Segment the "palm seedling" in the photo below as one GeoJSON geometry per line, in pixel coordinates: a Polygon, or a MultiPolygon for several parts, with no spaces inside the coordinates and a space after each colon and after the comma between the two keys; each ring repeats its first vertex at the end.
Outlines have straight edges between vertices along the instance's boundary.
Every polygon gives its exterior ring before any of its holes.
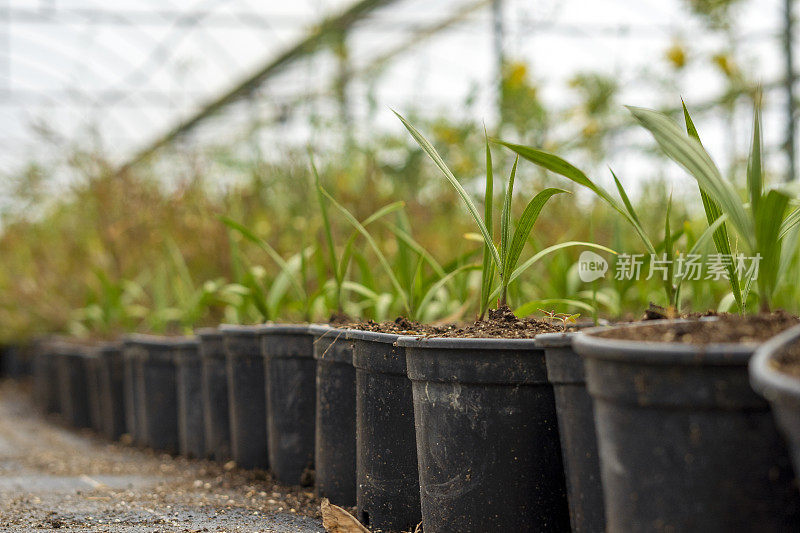
{"type": "Polygon", "coordinates": [[[744,311],[749,293],[755,282],[761,311],[768,311],[780,279],[797,245],[796,239],[784,248],[785,241],[800,221],[800,206],[790,210],[790,204],[798,202],[785,191],[765,188],[762,155],[760,104],[758,96],[754,105],[753,133],[746,174],[747,201],[743,201],[732,184],[725,180],[702,144],[688,112],[684,106],[687,134],[666,115],[652,110],[633,107],[629,108],[635,119],[650,132],[666,155],[685,169],[698,183],[710,228],[726,217],[728,221],[715,228],[714,241],[720,254],[726,254],[732,260],[727,264],[731,289],[740,309],[744,311]],[[726,228],[729,221],[750,256],[758,260],[757,269],[742,269],[731,253],[732,246],[726,228]]]}
{"type": "Polygon", "coordinates": [[[556,188],[548,188],[535,195],[527,204],[515,227],[512,227],[511,209],[517,161],[513,165],[506,189],[501,213],[500,228],[501,237],[499,249],[493,242],[493,168],[491,152],[487,139],[485,143],[486,163],[486,175],[483,220],[469,195],[430,142],[412,125],[404,117],[394,112],[418,144],[434,162],[459,195],[478,227],[484,242],[479,320],[483,318],[491,300],[498,297],[498,307],[507,305],[509,284],[545,256],[560,249],[578,245],[592,247],[613,253],[611,249],[591,243],[572,241],[551,246],[540,251],[521,265],[517,266],[523,249],[542,210],[549,199],[556,195],[569,192],[556,188]],[[499,278],[499,284],[493,288],[495,273],[499,278]]]}
{"type": "MultiPolygon", "coordinates": [[[[416,241],[411,234],[408,220],[403,211],[404,202],[395,202],[381,208],[361,222],[323,187],[315,165],[311,162],[326,236],[329,261],[334,274],[337,306],[341,311],[344,288],[375,301],[377,307],[380,303],[376,283],[359,283],[345,278],[350,260],[363,261],[363,257],[353,244],[357,236],[362,236],[376,257],[383,271],[390,281],[401,308],[409,318],[416,319],[426,316],[426,312],[440,290],[459,274],[474,268],[474,265],[452,265],[452,269],[447,270],[438,263],[431,253],[416,241]],[[399,259],[392,265],[367,227],[378,221],[394,235],[397,241],[399,259]],[[336,209],[353,230],[340,256],[337,255],[327,208],[328,203],[336,209]],[[398,224],[393,223],[384,217],[392,213],[398,213],[398,224]],[[425,276],[422,269],[426,263],[432,272],[431,276],[425,276]]],[[[372,279],[368,269],[364,269],[364,279],[372,279]]],[[[377,312],[378,317],[386,313],[377,312]]]]}
{"type": "MultiPolygon", "coordinates": [[[[521,157],[545,169],[561,175],[577,184],[587,188],[621,215],[633,228],[651,258],[660,258],[667,267],[667,273],[663,277],[663,288],[668,304],[677,309],[680,303],[681,286],[684,278],[674,276],[673,267],[675,256],[673,248],[681,233],[673,233],[670,222],[671,208],[671,199],[666,208],[664,222],[664,238],[660,242],[650,237],[644,229],[639,216],[621,182],[611,169],[611,173],[621,200],[615,198],[601,186],[592,180],[583,172],[565,160],[553,154],[532,147],[501,141],[496,141],[521,157]]],[[[720,216],[711,222],[710,226],[693,244],[688,254],[693,255],[697,254],[716,231],[724,224],[726,217],[720,216]]]]}
{"type": "Polygon", "coordinates": [[[278,318],[280,307],[290,289],[294,292],[304,320],[310,320],[312,298],[307,288],[306,263],[309,257],[316,250],[312,247],[305,247],[287,260],[270,244],[244,225],[228,217],[223,216],[219,219],[231,230],[257,246],[267,254],[279,266],[279,273],[267,283],[265,270],[258,266],[247,268],[237,245],[232,243],[232,255],[236,285],[246,289],[237,291],[247,296],[249,301],[259,312],[262,320],[274,320],[278,318]]]}

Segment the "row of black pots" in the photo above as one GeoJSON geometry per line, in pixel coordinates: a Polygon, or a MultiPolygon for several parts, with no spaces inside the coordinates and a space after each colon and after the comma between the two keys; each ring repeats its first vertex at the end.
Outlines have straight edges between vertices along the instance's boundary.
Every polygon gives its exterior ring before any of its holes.
{"type": "Polygon", "coordinates": [[[772,364],[773,360],[781,355],[786,350],[792,347],[800,346],[800,325],[777,336],[762,346],[751,360],[749,365],[751,385],[770,402],[773,412],[779,427],[788,441],[795,472],[800,472],[800,379],[782,373],[772,364]]]}
{"type": "MultiPolygon", "coordinates": [[[[308,483],[315,467],[317,493],[343,506],[356,503],[360,521],[383,531],[409,531],[424,518],[425,532],[468,531],[795,531],[800,525],[798,494],[784,443],[779,436],[768,405],[748,384],[747,364],[753,349],[738,345],[696,346],[601,338],[593,333],[539,335],[535,340],[433,339],[321,327],[267,325],[263,326],[228,326],[199,332],[196,340],[131,337],[123,344],[126,426],[137,444],[224,460],[230,455],[241,467],[272,469],[279,480],[293,484],[308,483]]],[[[75,404],[66,397],[77,393],[81,358],[63,347],[58,367],[62,414],[79,426],[75,404]]],[[[785,425],[798,424],[789,414],[785,425]]]]}
{"type": "Polygon", "coordinates": [[[24,345],[9,344],[5,345],[0,345],[0,378],[20,379],[31,375],[32,371],[32,356],[35,346],[29,345],[24,345]]]}

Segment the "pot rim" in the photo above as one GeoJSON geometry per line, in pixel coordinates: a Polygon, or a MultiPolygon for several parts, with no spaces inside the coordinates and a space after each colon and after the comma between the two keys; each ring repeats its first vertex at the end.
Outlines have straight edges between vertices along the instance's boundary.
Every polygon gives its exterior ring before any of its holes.
{"type": "Polygon", "coordinates": [[[403,335],[388,333],[367,331],[347,328],[342,328],[345,332],[345,340],[353,340],[370,341],[388,344],[394,344],[403,335]]]}
{"type": "MultiPolygon", "coordinates": [[[[561,332],[543,333],[538,335],[533,339],[536,346],[543,348],[554,348],[571,347],[578,331],[568,331],[566,332],[561,332]]],[[[605,329],[609,326],[601,326],[605,329]]]]}
{"type": "Polygon", "coordinates": [[[792,343],[800,340],[800,324],[780,333],[759,347],[749,363],[749,370],[751,386],[758,392],[771,400],[775,393],[800,399],[800,379],[785,374],[772,367],[769,362],[780,350],[792,343]]]}
{"type": "Polygon", "coordinates": [[[401,347],[410,348],[460,349],[508,350],[534,349],[538,350],[540,348],[534,343],[534,339],[511,339],[497,338],[431,337],[424,337],[409,335],[398,337],[396,344],[401,347]]]}
{"type": "Polygon", "coordinates": [[[333,337],[335,341],[336,339],[347,340],[347,334],[348,330],[345,328],[339,328],[327,325],[328,324],[311,324],[308,329],[309,333],[320,338],[329,338],[333,337]]]}
{"type": "Polygon", "coordinates": [[[221,324],[217,330],[224,336],[227,335],[231,335],[247,337],[257,337],[262,331],[263,324],[239,325],[241,324],[221,324]]]}
{"type": "Polygon", "coordinates": [[[309,328],[310,324],[306,323],[299,323],[295,324],[291,323],[266,323],[259,326],[259,334],[294,334],[296,335],[309,334],[309,328]]]}
{"type": "Polygon", "coordinates": [[[700,321],[688,319],[675,319],[673,320],[655,320],[621,324],[616,326],[591,328],[578,332],[575,336],[573,344],[574,350],[584,358],[636,363],[644,365],[667,365],[672,364],[733,366],[746,364],[759,345],[736,343],[715,343],[699,345],[676,342],[662,342],[598,337],[594,333],[624,328],[631,329],[656,325],[667,325],[700,321]]]}
{"type": "Polygon", "coordinates": [[[334,329],[330,325],[322,323],[312,323],[308,325],[308,332],[311,334],[320,336],[325,334],[329,329],[334,329]]]}
{"type": "Polygon", "coordinates": [[[158,335],[136,333],[125,336],[125,342],[141,345],[168,348],[182,347],[196,345],[199,341],[195,335],[184,335],[176,336],[158,335]]]}
{"type": "Polygon", "coordinates": [[[202,327],[194,330],[194,335],[199,338],[222,338],[222,333],[218,327],[202,327]]]}

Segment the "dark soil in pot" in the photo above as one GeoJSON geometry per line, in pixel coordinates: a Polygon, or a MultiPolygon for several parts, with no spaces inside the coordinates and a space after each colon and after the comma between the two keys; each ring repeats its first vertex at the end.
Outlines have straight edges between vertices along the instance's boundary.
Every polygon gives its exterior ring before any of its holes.
{"type": "Polygon", "coordinates": [[[553,387],[563,462],[564,466],[572,531],[589,533],[605,531],[604,507],[592,401],[586,386],[583,360],[572,350],[573,333],[547,333],[536,336],[534,343],[544,350],[548,380],[553,387]]]}
{"type": "Polygon", "coordinates": [[[357,498],[357,518],[370,529],[386,531],[412,531],[421,520],[420,500],[412,390],[411,383],[406,374],[405,349],[394,345],[399,335],[366,331],[348,330],[347,337],[353,344],[353,363],[356,370],[357,498]]]}
{"type": "Polygon", "coordinates": [[[519,319],[503,311],[493,314],[493,319],[444,334],[451,336],[463,335],[469,338],[402,337],[396,343],[406,351],[408,377],[412,383],[424,531],[432,533],[453,531],[454,525],[459,532],[513,531],[569,531],[570,524],[553,389],[548,381],[544,353],[530,338],[538,332],[556,329],[547,323],[519,319]],[[475,338],[479,335],[509,335],[517,338],[475,338]]]}
{"type": "Polygon", "coordinates": [[[269,324],[262,328],[261,342],[262,354],[264,358],[267,400],[268,446],[270,468],[279,482],[290,485],[309,485],[313,483],[316,389],[315,385],[316,365],[313,355],[313,336],[309,333],[307,325],[293,325],[269,324]]]}
{"type": "Polygon", "coordinates": [[[198,351],[199,341],[194,338],[188,338],[175,346],[175,359],[177,370],[176,380],[177,384],[178,419],[179,450],[180,454],[188,457],[197,458],[205,457],[206,452],[201,379],[201,365],[198,351]]]}
{"type": "Polygon", "coordinates": [[[227,461],[231,456],[227,370],[222,335],[217,328],[204,328],[196,332],[200,341],[199,352],[201,363],[201,387],[204,421],[204,433],[207,455],[218,461],[227,461]]]}
{"type": "Polygon", "coordinates": [[[242,468],[254,468],[267,469],[269,465],[267,438],[266,396],[265,387],[264,361],[261,355],[260,338],[261,326],[237,326],[225,325],[220,327],[226,356],[226,370],[228,381],[228,396],[232,459],[242,468]]]}
{"type": "Polygon", "coordinates": [[[750,363],[750,377],[752,386],[770,402],[773,414],[779,427],[789,444],[796,478],[800,472],[800,325],[785,332],[764,344],[756,353],[750,363]]]}
{"type": "Polygon", "coordinates": [[[60,412],[65,422],[77,428],[88,428],[91,424],[91,418],[89,392],[87,380],[87,368],[89,361],[85,347],[60,341],[55,348],[57,361],[57,369],[60,397],[60,412]]]}
{"type": "Polygon", "coordinates": [[[121,345],[116,343],[104,343],[99,346],[96,351],[99,373],[99,398],[100,402],[101,432],[105,437],[111,440],[116,440],[126,432],[124,386],[124,366],[121,345]]]}
{"type": "Polygon", "coordinates": [[[137,435],[145,446],[170,453],[177,453],[179,445],[178,430],[177,375],[175,360],[175,347],[176,339],[166,337],[143,335],[136,335],[133,339],[134,347],[140,350],[135,360],[137,411],[139,415],[136,424],[137,435]]]}
{"type": "Polygon", "coordinates": [[[333,504],[345,507],[356,506],[356,372],[352,362],[352,344],[346,338],[345,330],[324,326],[312,326],[308,329],[314,336],[314,357],[316,361],[316,430],[314,455],[315,467],[315,488],[318,498],[328,498],[333,504]]]}
{"type": "Polygon", "coordinates": [[[781,315],[757,318],[728,317],[710,321],[665,321],[626,325],[583,332],[574,341],[574,350],[584,358],[588,387],[593,399],[605,503],[608,532],[669,531],[787,531],[800,529],[800,497],[794,484],[789,457],[766,402],[753,391],[748,382],[747,364],[756,347],[767,337],[795,322],[781,315]]]}

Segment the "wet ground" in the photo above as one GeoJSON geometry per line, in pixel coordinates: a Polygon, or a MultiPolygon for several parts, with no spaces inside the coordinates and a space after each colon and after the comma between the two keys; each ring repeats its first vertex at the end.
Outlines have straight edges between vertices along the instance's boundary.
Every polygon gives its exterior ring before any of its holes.
{"type": "Polygon", "coordinates": [[[275,484],[266,473],[240,471],[228,465],[177,458],[106,441],[88,431],[76,431],[62,426],[55,420],[44,418],[31,406],[24,383],[0,382],[0,532],[54,531],[65,532],[266,532],[285,533],[324,532],[319,515],[319,504],[308,489],[283,487],[275,484]]]}

